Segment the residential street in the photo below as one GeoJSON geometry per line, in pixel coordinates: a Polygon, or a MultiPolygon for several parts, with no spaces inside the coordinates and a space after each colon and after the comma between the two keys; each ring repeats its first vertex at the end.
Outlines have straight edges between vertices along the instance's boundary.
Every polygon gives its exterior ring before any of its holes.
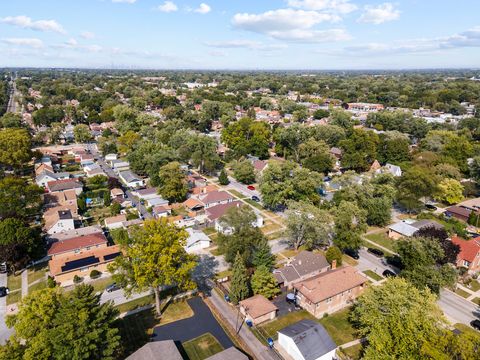
{"type": "Polygon", "coordinates": [[[448,290],[442,289],[440,293],[440,298],[438,301],[439,306],[440,306],[448,320],[453,323],[461,323],[469,325],[470,321],[480,317],[479,307],[472,303],[466,300],[460,296],[448,290]]]}
{"type": "MultiPolygon", "coordinates": [[[[0,344],[4,344],[7,339],[13,334],[13,330],[7,327],[5,323],[5,317],[7,312],[6,297],[2,297],[1,299],[0,297],[0,344]]],[[[0,286],[7,286],[7,274],[0,274],[0,286]]]]}

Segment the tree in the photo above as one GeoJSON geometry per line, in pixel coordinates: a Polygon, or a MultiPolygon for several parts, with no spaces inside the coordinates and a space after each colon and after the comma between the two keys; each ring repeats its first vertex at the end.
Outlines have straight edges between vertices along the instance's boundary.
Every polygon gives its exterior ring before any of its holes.
{"type": "Polygon", "coordinates": [[[359,249],[362,242],[361,235],[366,229],[366,211],[360,208],[354,203],[345,201],[341,201],[335,210],[334,244],[342,250],[347,249],[359,249]]]}
{"type": "Polygon", "coordinates": [[[33,112],[32,116],[34,124],[38,126],[41,125],[49,125],[54,122],[62,122],[65,116],[62,106],[47,106],[33,112]]]}
{"type": "Polygon", "coordinates": [[[73,130],[75,139],[76,142],[81,143],[87,142],[91,140],[92,139],[92,135],[90,130],[88,126],[84,124],[80,124],[75,126],[73,130]]]}
{"type": "Polygon", "coordinates": [[[326,258],[330,265],[333,261],[335,259],[337,267],[342,265],[342,259],[343,255],[341,251],[338,247],[334,246],[330,246],[332,247],[329,247],[325,254],[326,258]]]}
{"type": "Polygon", "coordinates": [[[434,226],[428,226],[422,228],[416,232],[415,232],[413,236],[422,238],[422,237],[435,239],[440,245],[444,252],[444,256],[441,260],[437,260],[438,263],[442,265],[448,263],[456,264],[457,256],[460,251],[460,246],[456,244],[451,241],[447,232],[444,228],[438,228],[434,226]]]}
{"type": "Polygon", "coordinates": [[[277,281],[273,275],[268,267],[262,265],[256,269],[251,279],[251,285],[254,295],[260,294],[269,299],[272,298],[280,293],[277,281]]]}
{"type": "Polygon", "coordinates": [[[319,209],[315,206],[303,201],[298,202],[292,202],[288,203],[288,209],[286,212],[286,236],[290,246],[296,250],[302,246],[312,249],[318,248],[319,246],[328,244],[330,240],[333,223],[333,219],[329,213],[325,210],[319,209]]]}
{"type": "Polygon", "coordinates": [[[109,271],[114,274],[113,278],[119,284],[124,285],[124,290],[128,296],[134,291],[138,292],[149,288],[155,292],[156,310],[160,316],[160,287],[175,285],[180,289],[185,290],[194,288],[194,284],[191,278],[191,273],[196,265],[195,258],[186,252],[184,247],[188,236],[186,231],[178,228],[173,224],[168,223],[164,218],[157,220],[146,220],[143,227],[134,229],[128,244],[119,243],[124,255],[116,258],[114,262],[109,265],[109,271]]]}
{"type": "Polygon", "coordinates": [[[346,111],[338,109],[335,109],[330,112],[330,124],[333,125],[339,126],[345,129],[349,129],[353,127],[354,123],[354,121],[352,118],[352,114],[346,111]]]}
{"type": "Polygon", "coordinates": [[[397,359],[424,359],[423,350],[426,345],[434,345],[441,329],[447,325],[436,302],[436,297],[427,289],[419,290],[402,278],[389,278],[383,286],[368,287],[364,293],[358,300],[353,309],[351,317],[359,330],[360,336],[367,338],[367,344],[362,358],[368,360],[397,359]]]}
{"type": "Polygon", "coordinates": [[[24,179],[10,176],[0,179],[0,218],[5,218],[9,217],[18,218],[23,218],[32,214],[36,214],[40,209],[42,202],[41,196],[44,192],[43,189],[36,185],[27,183],[24,179]]]}
{"type": "Polygon", "coordinates": [[[436,199],[445,203],[449,204],[449,205],[458,203],[462,201],[464,197],[463,194],[464,188],[458,180],[445,178],[438,185],[438,194],[436,195],[436,199]]]}
{"type": "Polygon", "coordinates": [[[250,296],[249,281],[249,277],[242,257],[238,252],[233,263],[232,271],[232,275],[229,294],[231,301],[235,304],[246,298],[250,296]]]}
{"type": "Polygon", "coordinates": [[[251,162],[247,160],[243,160],[235,163],[233,167],[234,172],[234,176],[236,180],[244,184],[251,184],[255,182],[255,175],[254,168],[251,162]]]}
{"type": "Polygon", "coordinates": [[[225,170],[225,168],[223,168],[220,173],[219,177],[218,178],[219,184],[225,186],[229,184],[230,182],[228,178],[228,176],[225,170]]]}
{"type": "Polygon", "coordinates": [[[214,138],[201,134],[190,134],[187,139],[183,139],[183,144],[179,149],[182,158],[190,161],[198,168],[201,173],[208,173],[213,171],[217,166],[219,162],[219,157],[217,153],[217,144],[214,138]]]}
{"type": "Polygon", "coordinates": [[[420,201],[420,199],[425,199],[435,194],[437,190],[437,184],[436,177],[426,168],[418,166],[414,166],[404,171],[397,184],[397,202],[408,210],[419,210],[423,205],[420,201]]]}
{"type": "Polygon", "coordinates": [[[263,159],[270,157],[268,152],[271,133],[270,128],[268,124],[264,122],[256,122],[249,118],[243,118],[239,120],[231,123],[222,131],[222,140],[234,153],[236,157],[239,157],[249,155],[257,156],[263,159]]]}
{"type": "Polygon", "coordinates": [[[23,264],[37,251],[41,248],[39,232],[27,226],[20,219],[14,218],[7,218],[0,221],[0,232],[2,235],[0,238],[0,261],[7,263],[10,269],[15,270],[17,266],[23,264]]]}
{"type": "Polygon", "coordinates": [[[328,117],[330,113],[329,112],[329,111],[323,109],[319,109],[314,111],[313,116],[316,119],[320,119],[328,117]]]}
{"type": "Polygon", "coordinates": [[[180,163],[176,162],[172,162],[168,164],[161,167],[159,172],[160,186],[158,190],[160,195],[165,199],[171,202],[179,202],[184,201],[188,192],[188,186],[185,173],[181,168],[180,163]]]}
{"type": "Polygon", "coordinates": [[[373,132],[360,129],[354,129],[352,135],[346,139],[339,142],[339,145],[343,152],[341,163],[344,168],[361,172],[366,171],[369,169],[371,165],[377,157],[377,149],[380,140],[377,134],[373,132]]]}
{"type": "Polygon", "coordinates": [[[262,241],[254,248],[253,253],[252,265],[257,268],[261,266],[264,266],[271,270],[275,264],[276,258],[275,260],[275,256],[271,252],[271,248],[267,241],[262,241]]]}
{"type": "Polygon", "coordinates": [[[115,359],[119,356],[120,338],[118,330],[114,325],[118,312],[110,302],[100,304],[100,295],[95,294],[94,288],[89,285],[79,285],[71,292],[63,293],[56,289],[47,289],[36,291],[21,300],[18,314],[7,317],[7,325],[14,328],[16,333],[12,339],[10,345],[15,345],[17,351],[21,352],[24,359],[115,359]]]}
{"type": "Polygon", "coordinates": [[[324,141],[317,141],[311,137],[309,140],[299,146],[299,155],[302,165],[311,170],[314,171],[325,174],[329,172],[333,169],[335,162],[334,157],[330,153],[330,149],[324,141]]]}
{"type": "Polygon", "coordinates": [[[31,146],[31,137],[26,129],[13,128],[11,129],[6,129],[0,130],[0,163],[4,166],[10,166],[16,168],[20,168],[32,159],[31,146]]]}
{"type": "Polygon", "coordinates": [[[20,128],[24,125],[22,123],[22,119],[21,115],[8,112],[10,113],[6,113],[1,117],[0,118],[0,127],[7,128],[20,128]]]}
{"type": "Polygon", "coordinates": [[[110,210],[111,216],[115,216],[120,214],[121,210],[121,205],[117,202],[115,202],[110,205],[110,210]]]}
{"type": "Polygon", "coordinates": [[[133,150],[134,146],[140,141],[141,137],[138,133],[131,130],[127,130],[124,134],[119,137],[118,136],[117,143],[118,151],[121,153],[125,154],[133,150]]]}

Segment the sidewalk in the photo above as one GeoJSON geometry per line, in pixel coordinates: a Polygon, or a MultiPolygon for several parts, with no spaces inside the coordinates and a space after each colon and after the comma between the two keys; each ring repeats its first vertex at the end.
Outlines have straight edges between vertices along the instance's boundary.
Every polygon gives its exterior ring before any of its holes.
{"type": "MultiPolygon", "coordinates": [[[[260,360],[279,360],[278,356],[271,350],[267,346],[260,343],[260,342],[246,326],[242,326],[238,334],[241,338],[247,345],[252,353],[253,357],[260,360]]],[[[224,299],[220,297],[216,291],[212,290],[211,292],[211,296],[208,298],[211,302],[222,315],[234,330],[237,323],[237,313],[230,305],[226,303],[224,299]]]]}

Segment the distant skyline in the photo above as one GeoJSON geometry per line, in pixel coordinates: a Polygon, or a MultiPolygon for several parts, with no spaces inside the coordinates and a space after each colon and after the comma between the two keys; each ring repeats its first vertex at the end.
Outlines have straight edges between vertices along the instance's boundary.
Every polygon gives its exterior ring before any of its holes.
{"type": "Polygon", "coordinates": [[[3,2],[0,11],[0,67],[70,67],[93,68],[186,69],[290,70],[385,69],[480,68],[480,0],[441,1],[423,0],[378,1],[372,0],[122,0],[16,0],[3,2]]]}

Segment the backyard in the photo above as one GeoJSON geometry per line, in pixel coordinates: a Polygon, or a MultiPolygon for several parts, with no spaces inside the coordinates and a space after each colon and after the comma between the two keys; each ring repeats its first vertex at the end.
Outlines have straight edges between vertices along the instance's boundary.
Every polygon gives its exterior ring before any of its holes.
{"type": "Polygon", "coordinates": [[[223,350],[223,348],[214,336],[209,333],[207,333],[189,341],[183,343],[182,345],[185,351],[188,356],[189,360],[203,360],[223,350]]]}

